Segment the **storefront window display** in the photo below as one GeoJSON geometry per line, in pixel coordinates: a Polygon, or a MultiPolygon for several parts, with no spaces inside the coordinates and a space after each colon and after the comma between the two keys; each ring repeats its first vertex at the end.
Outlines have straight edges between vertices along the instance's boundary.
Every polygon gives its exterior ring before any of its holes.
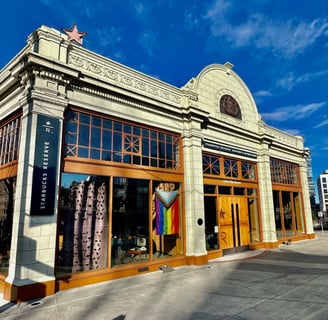
{"type": "Polygon", "coordinates": [[[112,240],[112,266],[116,265],[147,261],[165,257],[170,257],[183,254],[182,250],[181,223],[182,216],[180,192],[180,185],[175,183],[152,181],[136,179],[114,178],[113,189],[112,240]],[[153,191],[150,195],[149,188],[151,183],[153,186],[153,191]],[[149,214],[149,201],[151,201],[151,217],[149,214]]]}
{"type": "Polygon", "coordinates": [[[62,275],[91,270],[116,268],[120,266],[152,261],[161,258],[183,255],[181,182],[169,182],[164,180],[152,180],[153,171],[148,174],[147,170],[157,170],[158,177],[165,177],[166,172],[178,173],[177,181],[183,180],[180,162],[180,135],[139,126],[112,118],[91,114],[72,108],[67,111],[65,131],[64,166],[67,162],[69,166],[66,171],[72,171],[77,173],[63,173],[60,196],[57,274],[62,275]],[[101,171],[103,176],[79,174],[89,170],[95,173],[95,164],[101,171]],[[79,164],[75,165],[77,159],[79,164]]]}
{"type": "Polygon", "coordinates": [[[281,192],[282,201],[283,211],[283,215],[285,234],[287,236],[293,236],[294,234],[294,221],[292,211],[291,196],[290,192],[283,192],[285,191],[281,192]]]}
{"type": "Polygon", "coordinates": [[[63,173],[60,201],[58,257],[57,262],[57,274],[62,275],[91,270],[107,268],[109,259],[107,255],[109,239],[109,234],[111,234],[110,244],[111,259],[110,266],[116,266],[142,262],[175,256],[183,254],[182,229],[182,216],[180,190],[180,183],[165,182],[119,177],[112,177],[112,179],[105,177],[63,173]],[[108,232],[110,218],[112,231],[108,232]],[[153,192],[149,193],[150,185],[153,185],[153,192]],[[108,197],[111,189],[111,197],[108,197]],[[108,211],[111,206],[112,212],[108,211]]]}
{"type": "Polygon", "coordinates": [[[304,226],[304,221],[302,207],[301,197],[301,193],[299,192],[294,192],[292,193],[293,199],[293,203],[295,214],[295,221],[296,231],[297,235],[302,234],[303,234],[305,229],[304,226]]]}
{"type": "Polygon", "coordinates": [[[273,193],[275,216],[277,238],[287,237],[291,236],[304,234],[305,230],[304,223],[301,198],[301,192],[280,191],[274,190],[273,193]]]}
{"type": "Polygon", "coordinates": [[[12,232],[12,223],[13,215],[14,199],[16,184],[16,178],[8,178],[0,181],[0,274],[7,274],[8,272],[10,252],[12,232]]]}
{"type": "Polygon", "coordinates": [[[305,232],[303,211],[301,186],[299,176],[299,167],[295,164],[275,159],[271,159],[271,173],[273,193],[273,197],[277,238],[291,237],[297,235],[304,234],[305,232]]]}
{"type": "Polygon", "coordinates": [[[276,232],[277,238],[281,238],[283,235],[283,226],[281,217],[280,200],[280,195],[279,191],[273,191],[273,195],[274,209],[275,216],[276,232]]]}
{"type": "Polygon", "coordinates": [[[113,178],[112,233],[112,249],[111,247],[112,266],[149,260],[150,253],[149,220],[149,181],[146,180],[115,177],[113,178]]]}
{"type": "Polygon", "coordinates": [[[248,209],[249,215],[250,235],[250,239],[251,243],[261,242],[261,239],[260,225],[259,216],[258,203],[257,190],[256,188],[247,188],[247,193],[248,209]]]}
{"type": "Polygon", "coordinates": [[[62,184],[60,194],[59,229],[57,268],[57,274],[68,274],[83,271],[101,269],[107,267],[108,237],[108,204],[109,180],[107,177],[72,174],[64,173],[62,176],[62,184]]]}
{"type": "Polygon", "coordinates": [[[18,153],[20,141],[21,127],[21,114],[20,112],[1,122],[0,128],[0,204],[0,274],[8,274],[12,234],[13,212],[15,196],[16,182],[16,177],[15,177],[17,170],[18,153]]]}
{"type": "MultiPolygon", "coordinates": [[[[218,221],[216,205],[217,198],[212,196],[205,196],[204,198],[205,220],[205,232],[206,248],[208,251],[220,249],[219,248],[220,243],[219,238],[219,221],[218,221]]],[[[206,185],[206,191],[210,191],[208,185],[206,185]]]]}
{"type": "Polygon", "coordinates": [[[156,259],[181,255],[183,254],[182,219],[181,187],[179,183],[169,182],[153,181],[152,206],[152,243],[153,259],[156,259]]]}

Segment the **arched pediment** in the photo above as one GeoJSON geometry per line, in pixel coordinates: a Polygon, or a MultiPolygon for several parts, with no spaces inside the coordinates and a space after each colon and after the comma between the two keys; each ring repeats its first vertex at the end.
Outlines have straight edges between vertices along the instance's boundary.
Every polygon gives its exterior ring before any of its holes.
{"type": "Polygon", "coordinates": [[[244,82],[232,69],[233,65],[228,62],[223,65],[217,64],[213,64],[206,67],[199,73],[197,77],[190,80],[184,88],[196,93],[198,97],[198,107],[204,111],[208,112],[210,116],[218,120],[238,125],[253,131],[257,131],[257,125],[260,118],[254,99],[248,88],[244,82]]]}

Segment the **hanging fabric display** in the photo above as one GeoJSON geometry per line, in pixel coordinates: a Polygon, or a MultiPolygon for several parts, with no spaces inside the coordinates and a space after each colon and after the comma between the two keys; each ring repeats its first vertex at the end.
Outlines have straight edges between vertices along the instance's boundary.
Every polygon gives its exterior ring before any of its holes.
{"type": "Polygon", "coordinates": [[[73,183],[70,188],[70,198],[71,208],[74,210],[73,215],[73,226],[68,222],[71,221],[69,212],[66,213],[64,221],[65,228],[64,233],[63,247],[60,253],[61,259],[61,266],[67,267],[72,266],[72,273],[80,271],[97,269],[106,267],[107,262],[107,258],[106,254],[107,250],[107,231],[106,214],[107,210],[106,185],[104,182],[90,181],[83,181],[80,183],[73,183]]]}
{"type": "Polygon", "coordinates": [[[156,205],[156,235],[162,235],[179,234],[179,217],[178,190],[172,191],[164,191],[157,189],[156,192],[156,197],[155,201],[156,205]]]}

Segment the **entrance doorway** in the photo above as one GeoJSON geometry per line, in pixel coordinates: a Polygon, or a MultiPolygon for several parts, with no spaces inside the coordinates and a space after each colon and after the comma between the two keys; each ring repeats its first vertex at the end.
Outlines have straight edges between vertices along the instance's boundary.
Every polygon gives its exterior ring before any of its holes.
{"type": "Polygon", "coordinates": [[[207,251],[220,249],[219,248],[219,229],[217,215],[216,202],[217,198],[212,196],[206,196],[204,197],[205,219],[205,233],[206,247],[207,251]]]}
{"type": "Polygon", "coordinates": [[[240,251],[248,249],[248,245],[250,244],[250,233],[248,211],[247,202],[247,198],[242,197],[221,196],[219,199],[219,209],[220,233],[221,247],[226,253],[240,251]]]}

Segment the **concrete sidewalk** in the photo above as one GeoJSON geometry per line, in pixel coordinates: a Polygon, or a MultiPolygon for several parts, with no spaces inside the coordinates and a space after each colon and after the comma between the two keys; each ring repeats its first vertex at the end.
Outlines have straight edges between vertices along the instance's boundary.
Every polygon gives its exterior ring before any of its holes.
{"type": "Polygon", "coordinates": [[[186,266],[174,268],[172,272],[164,272],[160,271],[59,292],[53,296],[34,301],[18,304],[6,303],[0,307],[0,318],[5,319],[43,320],[112,319],[120,320],[141,319],[226,319],[233,320],[250,319],[254,320],[273,319],[301,319],[326,320],[328,313],[328,233],[316,233],[316,239],[297,242],[268,251],[250,251],[213,260],[206,266],[186,266]]]}

